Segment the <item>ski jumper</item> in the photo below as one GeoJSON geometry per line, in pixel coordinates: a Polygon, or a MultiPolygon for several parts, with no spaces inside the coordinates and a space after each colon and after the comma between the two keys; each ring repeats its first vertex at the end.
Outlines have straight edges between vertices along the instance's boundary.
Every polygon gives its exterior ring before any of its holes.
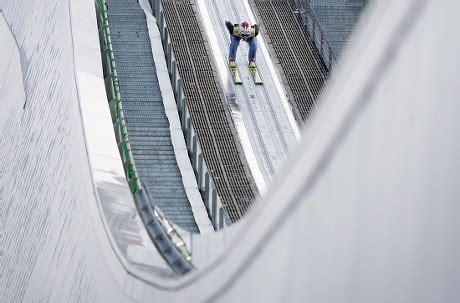
{"type": "Polygon", "coordinates": [[[255,38],[259,33],[259,28],[257,24],[250,26],[246,21],[241,24],[233,24],[227,21],[225,22],[226,26],[230,34],[231,44],[230,42],[229,57],[229,61],[235,61],[236,57],[236,53],[240,42],[242,39],[249,44],[249,49],[248,58],[249,62],[255,61],[256,57],[257,47],[257,43],[255,38]],[[248,25],[245,27],[243,26],[248,25]]]}

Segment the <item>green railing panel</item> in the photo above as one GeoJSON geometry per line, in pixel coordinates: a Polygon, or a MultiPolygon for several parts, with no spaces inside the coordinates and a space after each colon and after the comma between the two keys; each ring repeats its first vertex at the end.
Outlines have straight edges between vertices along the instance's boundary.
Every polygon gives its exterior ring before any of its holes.
{"type": "Polygon", "coordinates": [[[119,144],[125,140],[127,141],[127,129],[125,123],[125,119],[118,119],[114,124],[115,133],[117,141],[119,144]]]}
{"type": "Polygon", "coordinates": [[[128,181],[136,176],[135,166],[134,168],[134,163],[132,161],[128,161],[124,166],[126,173],[128,181]]]}
{"type": "MultiPolygon", "coordinates": [[[[109,27],[107,7],[105,0],[95,0],[97,16],[98,28],[102,62],[103,66],[103,72],[107,98],[109,105],[116,138],[127,181],[137,205],[136,194],[141,189],[141,185],[134,162],[128,135],[126,123],[123,112],[122,105],[122,99],[120,95],[120,88],[113,51],[109,27]]],[[[168,230],[168,237],[182,256],[190,263],[191,261],[191,255],[179,234],[174,229],[168,230]]],[[[167,220],[169,226],[172,224],[164,217],[159,217],[155,210],[155,217],[163,226],[167,220]]]]}
{"type": "Polygon", "coordinates": [[[127,137],[122,142],[120,142],[119,147],[120,152],[123,163],[125,163],[132,159],[131,147],[127,137]]]}
{"type": "Polygon", "coordinates": [[[121,119],[123,117],[124,117],[122,113],[122,106],[121,101],[119,97],[116,97],[116,98],[110,101],[109,104],[110,111],[112,119],[113,124],[114,123],[121,119]]]}
{"type": "Polygon", "coordinates": [[[141,188],[140,183],[138,178],[136,177],[137,178],[132,178],[129,182],[129,186],[131,190],[132,194],[134,194],[141,188]]]}

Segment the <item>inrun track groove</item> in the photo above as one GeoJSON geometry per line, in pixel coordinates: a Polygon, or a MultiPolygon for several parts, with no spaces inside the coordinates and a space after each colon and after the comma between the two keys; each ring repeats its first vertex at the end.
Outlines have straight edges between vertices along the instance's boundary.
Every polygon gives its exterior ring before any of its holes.
{"type": "Polygon", "coordinates": [[[233,124],[222,92],[219,88],[217,76],[210,61],[213,56],[209,56],[206,41],[201,32],[201,26],[196,15],[194,3],[188,0],[162,0],[165,17],[171,39],[173,51],[178,64],[179,73],[183,81],[185,95],[188,102],[192,122],[198,137],[203,153],[206,164],[212,176],[222,203],[231,221],[234,222],[238,220],[247,212],[258,193],[233,124]]]}
{"type": "Polygon", "coordinates": [[[294,111],[294,114],[301,116],[296,118],[306,123],[317,106],[318,97],[328,76],[328,71],[323,63],[317,50],[308,34],[304,30],[295,15],[294,11],[295,7],[292,1],[284,0],[251,0],[252,6],[261,24],[262,34],[268,35],[269,41],[281,66],[287,86],[288,93],[294,106],[298,112],[294,111]]]}

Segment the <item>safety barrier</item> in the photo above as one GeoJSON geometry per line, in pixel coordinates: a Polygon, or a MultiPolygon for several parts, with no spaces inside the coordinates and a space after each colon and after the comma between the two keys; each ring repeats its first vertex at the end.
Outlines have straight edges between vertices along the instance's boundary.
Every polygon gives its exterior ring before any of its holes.
{"type": "Polygon", "coordinates": [[[311,7],[309,4],[309,0],[290,0],[297,8],[296,12],[300,18],[298,18],[302,23],[306,31],[307,31],[319,52],[320,53],[324,63],[328,69],[330,71],[335,63],[337,62],[337,57],[332,48],[321,27],[319,22],[314,15],[311,7]]]}
{"type": "Polygon", "coordinates": [[[184,274],[192,269],[191,256],[183,240],[171,223],[157,208],[152,206],[152,200],[146,188],[139,179],[137,171],[134,162],[121,102],[120,87],[116,69],[108,20],[107,5],[106,0],[96,0],[96,9],[104,77],[106,91],[118,146],[128,183],[138,210],[144,224],[152,241],[162,256],[174,271],[178,274],[184,274]]]}
{"type": "Polygon", "coordinates": [[[149,0],[150,4],[158,25],[160,33],[171,83],[174,93],[183,131],[192,165],[197,181],[198,186],[207,210],[208,214],[211,219],[214,229],[218,230],[223,228],[231,222],[222,205],[221,200],[217,193],[216,187],[206,165],[197,135],[192,124],[186,96],[185,95],[181,77],[180,77],[173,51],[171,42],[164,16],[162,5],[160,0],[149,0]]]}

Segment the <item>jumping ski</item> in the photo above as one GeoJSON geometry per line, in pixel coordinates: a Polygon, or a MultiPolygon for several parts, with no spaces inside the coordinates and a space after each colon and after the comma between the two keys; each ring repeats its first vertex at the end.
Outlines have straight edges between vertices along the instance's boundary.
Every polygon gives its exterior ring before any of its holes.
{"type": "Polygon", "coordinates": [[[249,66],[249,69],[255,84],[258,85],[262,85],[263,83],[263,82],[260,76],[259,72],[257,68],[257,66],[253,65],[255,66],[249,66]]]}
{"type": "Polygon", "coordinates": [[[229,65],[229,69],[234,83],[237,84],[242,84],[242,82],[238,69],[236,65],[229,65]]]}

